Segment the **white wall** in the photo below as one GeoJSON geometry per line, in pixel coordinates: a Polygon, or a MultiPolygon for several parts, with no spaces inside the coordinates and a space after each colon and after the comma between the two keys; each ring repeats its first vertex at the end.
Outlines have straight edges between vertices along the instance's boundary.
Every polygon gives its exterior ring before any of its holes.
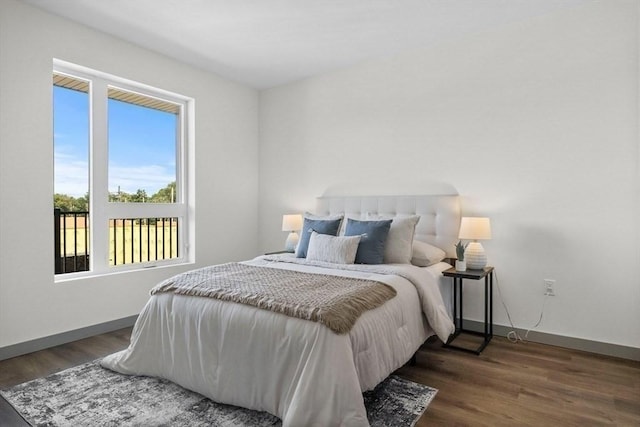
{"type": "Polygon", "coordinates": [[[195,176],[196,264],[201,265],[249,258],[257,252],[258,96],[256,91],[180,63],[13,0],[1,0],[0,5],[0,347],[137,314],[148,298],[148,290],[161,279],[192,266],[161,268],[54,284],[53,265],[53,229],[52,224],[53,164],[51,75],[53,57],[196,98],[195,176]]]}
{"type": "MultiPolygon", "coordinates": [[[[543,278],[557,279],[557,296],[549,299],[539,331],[640,348],[640,286],[638,178],[638,13],[635,1],[617,0],[594,4],[541,17],[416,52],[364,64],[260,93],[260,249],[279,250],[286,236],[280,230],[281,214],[314,208],[314,198],[333,188],[360,183],[383,188],[380,193],[417,193],[421,185],[436,180],[455,185],[462,197],[463,215],[491,216],[494,239],[484,244],[491,264],[496,266],[502,294],[517,327],[531,327],[537,320],[543,299],[543,278]]],[[[465,318],[482,319],[480,287],[470,285],[465,294],[465,318]]],[[[508,325],[503,307],[496,300],[495,319],[497,324],[508,325]]]]}

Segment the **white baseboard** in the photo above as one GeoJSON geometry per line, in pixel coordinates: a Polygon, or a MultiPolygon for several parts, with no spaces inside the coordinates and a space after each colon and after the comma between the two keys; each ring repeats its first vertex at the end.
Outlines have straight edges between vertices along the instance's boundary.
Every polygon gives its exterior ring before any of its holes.
{"type": "MultiPolygon", "coordinates": [[[[86,338],[128,327],[133,326],[137,318],[137,314],[129,317],[57,334],[0,348],[0,360],[3,360],[86,338]]],[[[532,331],[528,335],[529,341],[550,345],[628,359],[640,362],[640,348],[631,347],[582,339],[532,331]]],[[[465,319],[464,323],[466,328],[480,332],[483,330],[483,323],[471,320],[465,319]]],[[[494,325],[494,334],[498,336],[505,336],[513,329],[500,325],[494,325]]],[[[524,335],[524,330],[518,330],[519,334],[524,335]]]]}
{"type": "MultiPolygon", "coordinates": [[[[565,336],[557,335],[534,331],[530,331],[527,340],[533,342],[589,352],[604,355],[617,357],[636,361],[640,361],[640,348],[631,347],[565,336]]],[[[464,319],[464,328],[467,329],[482,332],[484,327],[484,323],[472,320],[464,319]]],[[[494,335],[506,337],[509,332],[513,330],[512,328],[494,324],[493,329],[494,335]]],[[[516,330],[523,337],[526,331],[521,329],[516,330]]]]}
{"type": "Polygon", "coordinates": [[[12,345],[0,348],[0,360],[4,360],[37,351],[71,342],[124,328],[133,326],[138,316],[135,315],[124,318],[61,333],[12,345]]]}

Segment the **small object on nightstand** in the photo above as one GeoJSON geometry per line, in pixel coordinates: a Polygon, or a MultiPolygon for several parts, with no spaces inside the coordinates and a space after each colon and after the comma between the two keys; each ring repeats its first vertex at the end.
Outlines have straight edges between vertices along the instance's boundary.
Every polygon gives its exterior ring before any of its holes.
{"type": "Polygon", "coordinates": [[[446,347],[470,352],[479,355],[491,340],[493,336],[493,275],[494,267],[486,267],[480,270],[475,270],[457,271],[454,267],[443,272],[444,277],[452,277],[454,288],[453,320],[455,326],[455,330],[444,345],[446,347]],[[478,332],[464,328],[462,283],[464,279],[469,279],[477,281],[484,278],[484,332],[478,332]],[[477,349],[471,349],[454,345],[451,343],[462,333],[469,334],[483,337],[483,341],[477,349]],[[458,305],[460,315],[458,316],[458,305]]]}
{"type": "Polygon", "coordinates": [[[455,270],[458,271],[462,271],[460,272],[466,271],[466,262],[464,259],[465,250],[469,243],[465,244],[463,244],[460,240],[455,246],[456,248],[456,252],[457,258],[455,261],[455,270]]]}

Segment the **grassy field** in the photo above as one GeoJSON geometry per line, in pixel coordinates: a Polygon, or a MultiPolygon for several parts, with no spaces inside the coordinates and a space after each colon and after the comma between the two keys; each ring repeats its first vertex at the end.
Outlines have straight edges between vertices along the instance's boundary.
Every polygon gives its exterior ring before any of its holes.
{"type": "MultiPolygon", "coordinates": [[[[119,221],[109,227],[109,266],[175,258],[179,256],[178,247],[178,229],[176,220],[170,225],[168,220],[164,222],[160,220],[150,223],[134,221],[119,221]]],[[[61,237],[61,249],[64,256],[66,246],[66,256],[76,255],[81,256],[86,255],[89,244],[90,230],[83,225],[75,229],[68,227],[61,237]]]]}

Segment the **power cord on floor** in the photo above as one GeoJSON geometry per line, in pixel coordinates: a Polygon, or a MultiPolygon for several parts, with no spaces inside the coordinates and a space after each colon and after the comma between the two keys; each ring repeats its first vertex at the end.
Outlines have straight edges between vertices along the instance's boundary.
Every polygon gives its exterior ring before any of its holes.
{"type": "Polygon", "coordinates": [[[545,292],[539,318],[536,324],[527,330],[523,338],[519,335],[515,326],[514,325],[507,307],[502,296],[501,290],[499,284],[498,274],[494,270],[494,276],[498,293],[499,298],[504,309],[507,315],[508,320],[512,330],[507,333],[507,338],[510,342],[514,343],[521,342],[527,342],[530,331],[538,327],[542,323],[545,306],[549,295],[545,292]]]}

